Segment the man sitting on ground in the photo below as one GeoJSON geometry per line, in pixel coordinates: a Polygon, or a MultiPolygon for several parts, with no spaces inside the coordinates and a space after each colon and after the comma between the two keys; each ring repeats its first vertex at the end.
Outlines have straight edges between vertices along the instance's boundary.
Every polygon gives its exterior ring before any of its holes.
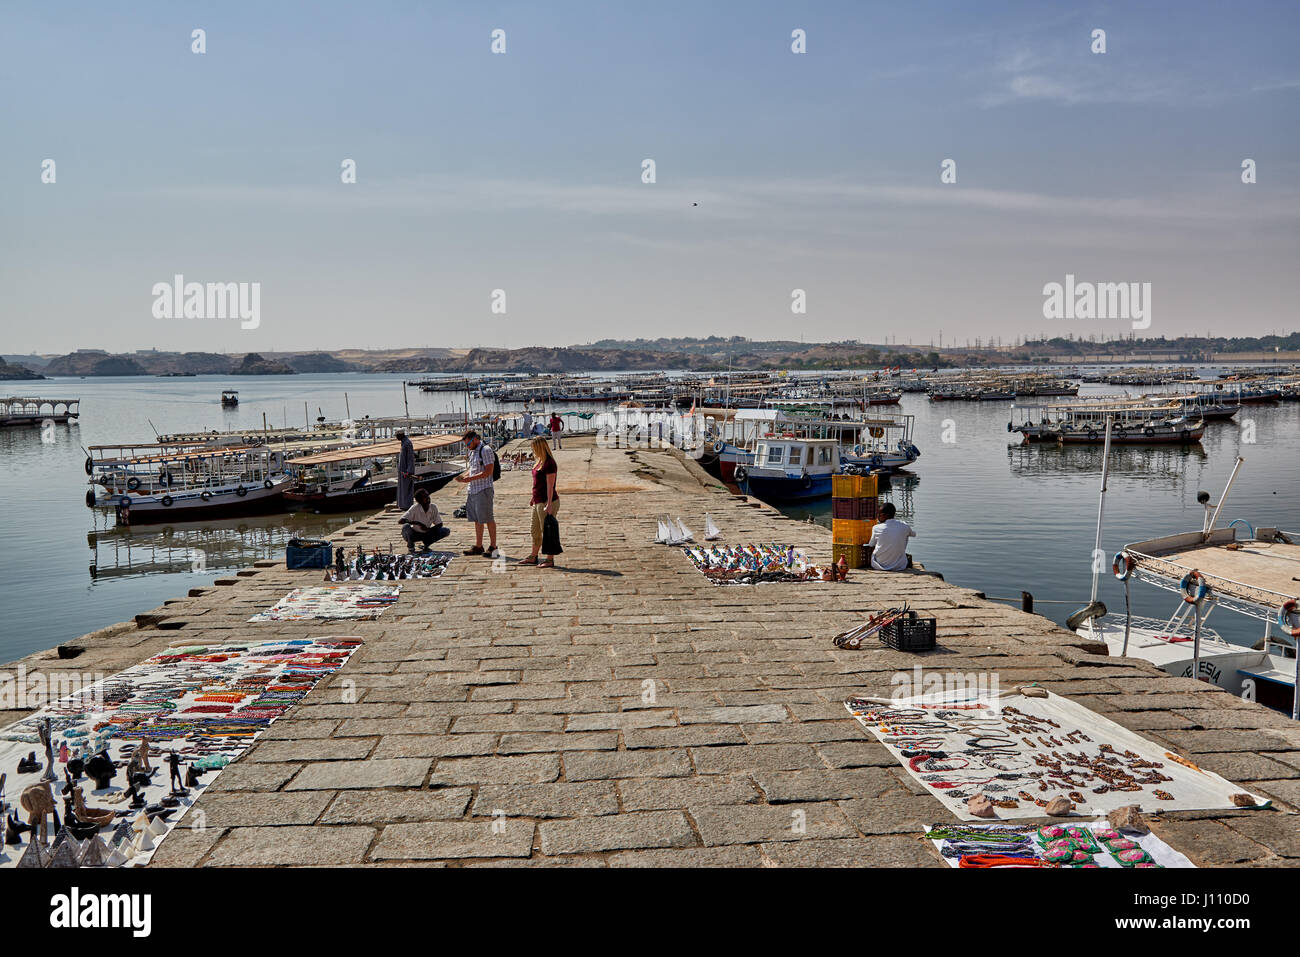
{"type": "Polygon", "coordinates": [[[885,502],[880,508],[881,519],[873,528],[869,543],[872,548],[871,567],[876,570],[893,571],[900,571],[909,568],[907,548],[909,538],[916,536],[916,532],[906,523],[895,518],[896,509],[893,503],[885,502]]]}
{"type": "Polygon", "coordinates": [[[429,492],[425,489],[418,489],[414,494],[415,502],[399,519],[402,535],[412,553],[416,551],[416,540],[420,542],[424,551],[428,551],[433,543],[450,534],[449,529],[443,524],[437,507],[432,503],[429,492]]]}

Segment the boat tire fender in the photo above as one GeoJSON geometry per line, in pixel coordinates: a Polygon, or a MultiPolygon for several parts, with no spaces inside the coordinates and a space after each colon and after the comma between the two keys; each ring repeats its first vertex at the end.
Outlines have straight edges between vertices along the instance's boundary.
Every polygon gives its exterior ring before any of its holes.
{"type": "Polygon", "coordinates": [[[235,489],[235,493],[238,497],[242,497],[246,496],[248,489],[241,484],[235,489]]]}
{"type": "Polygon", "coordinates": [[[126,486],[128,489],[133,491],[139,489],[141,484],[140,479],[136,476],[132,476],[126,481],[126,486]]]}
{"type": "Polygon", "coordinates": [[[1115,577],[1120,581],[1127,581],[1136,566],[1136,560],[1130,556],[1126,556],[1123,552],[1117,552],[1113,558],[1112,565],[1112,571],[1115,577]]]}
{"type": "Polygon", "coordinates": [[[1293,638],[1300,639],[1300,626],[1291,626],[1290,621],[1291,616],[1297,613],[1297,602],[1294,598],[1285,602],[1280,606],[1277,617],[1277,623],[1282,632],[1293,638]]]}
{"type": "Polygon", "coordinates": [[[87,507],[91,508],[95,507],[96,501],[94,490],[87,490],[85,498],[87,507]]]}
{"type": "Polygon", "coordinates": [[[743,483],[748,477],[747,469],[742,465],[737,465],[733,472],[733,478],[736,483],[743,483]]]}
{"type": "Polygon", "coordinates": [[[1185,603],[1199,604],[1209,596],[1209,587],[1204,576],[1194,569],[1182,578],[1180,582],[1180,588],[1183,593],[1185,603]]]}
{"type": "Polygon", "coordinates": [[[160,501],[163,507],[170,507],[174,503],[174,499],[169,495],[164,494],[160,501]]]}
{"type": "Polygon", "coordinates": [[[270,479],[266,479],[263,484],[265,489],[271,490],[274,486],[274,483],[270,479]]]}
{"type": "Polygon", "coordinates": [[[1155,430],[1152,426],[1147,426],[1143,431],[1146,436],[1150,437],[1155,435],[1155,430]]]}
{"type": "Polygon", "coordinates": [[[209,501],[212,497],[211,491],[204,489],[200,494],[200,499],[205,502],[209,501]]]}
{"type": "Polygon", "coordinates": [[[93,461],[90,457],[86,457],[84,464],[84,470],[87,475],[91,475],[93,472],[93,461]]]}

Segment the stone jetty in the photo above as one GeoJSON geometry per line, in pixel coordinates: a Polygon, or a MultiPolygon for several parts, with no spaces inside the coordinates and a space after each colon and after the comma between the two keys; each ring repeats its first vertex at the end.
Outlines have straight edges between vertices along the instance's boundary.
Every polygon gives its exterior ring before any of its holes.
{"type": "MultiPolygon", "coordinates": [[[[1169,677],[1140,661],[1112,658],[1046,619],[998,604],[928,573],[853,572],[849,582],[722,588],[711,585],[677,549],[652,544],[658,515],[680,516],[698,533],[707,510],[730,542],[790,542],[827,561],[830,532],[732,495],[677,451],[601,449],[589,440],[558,452],[563,553],[555,570],[513,566],[528,551],[528,472],[505,472],[497,487],[496,506],[507,563],[458,555],[441,579],[401,582],[401,600],[374,622],[247,623],[249,616],[321,576],[262,562],[115,626],[70,642],[74,659],[47,652],[22,660],[27,670],[113,673],[175,644],[348,634],[364,638],[363,648],[219,776],[160,849],[151,866],[340,865],[349,866],[945,866],[920,829],[950,817],[845,710],[847,695],[889,695],[893,676],[920,663],[928,670],[996,674],[1002,689],[1035,681],[1274,801],[1270,810],[1167,813],[1152,819],[1155,832],[1201,866],[1300,864],[1300,725],[1197,681],[1169,677]],[[937,617],[939,652],[917,657],[874,645],[859,651],[836,650],[830,638],[878,608],[903,602],[937,617]]],[[[402,545],[392,510],[358,522],[335,537],[344,547],[402,545]]],[[[454,533],[442,545],[459,550],[472,542],[472,527],[450,515],[463,494],[456,484],[434,497],[454,533]]],[[[927,549],[930,564],[942,572],[942,547],[927,549]]]]}

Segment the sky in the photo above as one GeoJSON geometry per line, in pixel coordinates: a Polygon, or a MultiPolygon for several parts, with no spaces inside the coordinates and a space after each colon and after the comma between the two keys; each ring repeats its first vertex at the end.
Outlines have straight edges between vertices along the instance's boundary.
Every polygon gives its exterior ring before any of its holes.
{"type": "Polygon", "coordinates": [[[0,352],[63,353],[77,348],[248,351],[366,348],[568,345],[608,338],[715,335],[927,344],[1054,335],[1129,335],[1130,317],[1044,318],[1047,283],[1150,283],[1150,326],[1136,336],[1254,335],[1297,330],[1300,246],[1300,4],[1292,2],[744,2],[250,2],[6,3],[0,9],[0,352]],[[154,287],[181,274],[188,283],[259,283],[257,324],[213,316],[157,318],[154,287]],[[355,161],[356,183],[343,183],[343,161],[355,161]],[[494,30],[504,31],[505,53],[492,52],[494,30]],[[205,53],[194,53],[193,30],[204,30],[205,53]],[[654,160],[654,183],[643,182],[644,160],[654,160]],[[1249,158],[1257,181],[1241,181],[1249,158]],[[807,52],[791,50],[801,29],[807,52]],[[956,182],[940,179],[948,159],[956,182]]]}

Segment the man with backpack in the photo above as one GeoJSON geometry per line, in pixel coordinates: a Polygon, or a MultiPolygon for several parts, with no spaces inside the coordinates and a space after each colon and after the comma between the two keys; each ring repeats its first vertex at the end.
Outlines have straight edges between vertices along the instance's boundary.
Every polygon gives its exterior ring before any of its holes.
{"type": "Polygon", "coordinates": [[[466,518],[475,523],[475,546],[464,551],[464,555],[481,555],[494,559],[500,556],[497,547],[497,528],[493,512],[494,494],[493,482],[500,476],[500,467],[495,451],[472,429],[464,435],[463,439],[469,451],[467,470],[455,480],[468,484],[466,507],[466,518]],[[485,552],[483,545],[484,525],[489,531],[489,546],[485,552]]]}

